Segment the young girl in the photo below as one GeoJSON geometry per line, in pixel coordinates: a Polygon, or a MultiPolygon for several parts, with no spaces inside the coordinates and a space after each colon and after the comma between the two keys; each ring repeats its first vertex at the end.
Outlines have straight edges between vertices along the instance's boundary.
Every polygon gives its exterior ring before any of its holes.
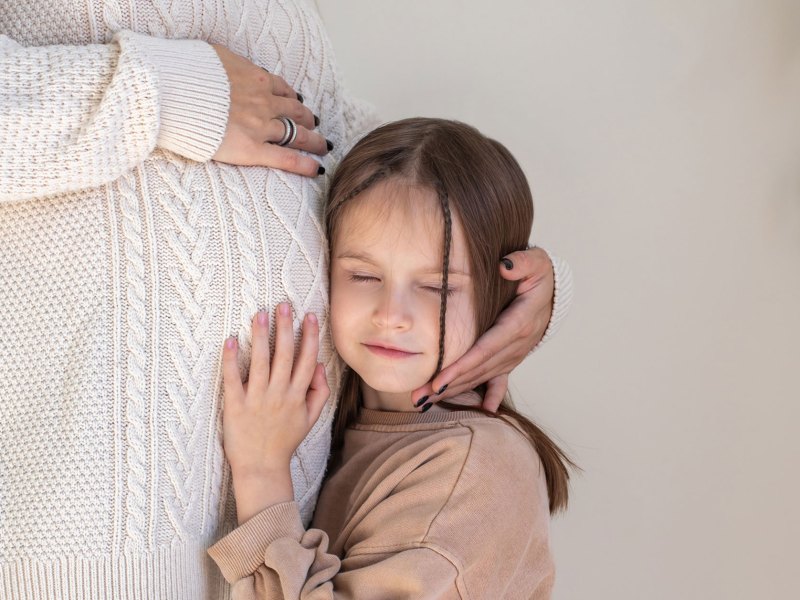
{"type": "Polygon", "coordinates": [[[463,353],[492,323],[515,294],[515,284],[501,278],[496,268],[500,258],[527,245],[534,215],[531,195],[521,168],[504,147],[461,122],[416,118],[385,125],[362,139],[341,163],[332,182],[326,214],[330,254],[331,328],[336,349],[347,366],[334,428],[333,454],[310,529],[304,529],[293,497],[289,466],[292,453],[312,428],[328,396],[324,370],[317,362],[318,322],[307,314],[296,359],[290,306],[282,303],[275,312],[275,351],[270,361],[268,314],[255,315],[249,382],[241,383],[235,338],[228,340],[223,354],[224,386],[223,442],[230,465],[240,526],[208,550],[233,588],[234,598],[415,598],[549,598],[555,574],[548,544],[549,514],[566,507],[569,460],[540,429],[504,402],[496,416],[481,409],[481,387],[436,405],[412,406],[410,393],[463,353]]]}

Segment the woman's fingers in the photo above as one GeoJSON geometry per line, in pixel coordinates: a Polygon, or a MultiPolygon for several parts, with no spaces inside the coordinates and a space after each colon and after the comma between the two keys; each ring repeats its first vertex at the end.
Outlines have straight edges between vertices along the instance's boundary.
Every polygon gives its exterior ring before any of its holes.
{"type": "Polygon", "coordinates": [[[502,362],[510,344],[516,336],[516,332],[507,325],[498,322],[482,336],[478,339],[472,347],[456,361],[441,371],[431,382],[433,391],[439,394],[442,387],[461,383],[468,380],[475,380],[484,381],[490,377],[499,374],[491,372],[498,364],[502,362]],[[486,375],[486,379],[482,379],[486,375]]]}
{"type": "Polygon", "coordinates": [[[288,145],[289,148],[306,151],[319,156],[323,156],[329,153],[329,143],[323,136],[315,132],[310,131],[304,127],[300,126],[297,131],[297,135],[294,142],[288,145]]]}
{"type": "Polygon", "coordinates": [[[319,330],[317,317],[312,313],[308,313],[304,319],[299,353],[292,372],[292,384],[296,389],[307,390],[312,381],[317,363],[317,356],[319,344],[319,330]]]}
{"type": "Polygon", "coordinates": [[[554,269],[549,256],[545,251],[538,247],[534,247],[527,250],[515,252],[505,256],[501,261],[500,268],[500,275],[509,281],[519,281],[516,295],[520,296],[536,288],[541,288],[538,292],[552,302],[554,287],[554,269]]]}
{"type": "Polygon", "coordinates": [[[272,90],[275,95],[291,99],[295,99],[302,102],[300,95],[287,83],[283,77],[269,73],[266,69],[262,69],[266,72],[270,74],[271,78],[272,90]]]}
{"type": "Polygon", "coordinates": [[[273,144],[266,143],[261,146],[251,158],[258,158],[252,164],[268,166],[296,174],[312,177],[325,173],[325,169],[315,160],[309,156],[304,155],[296,150],[287,147],[283,147],[273,144]]]}
{"type": "Polygon", "coordinates": [[[513,281],[518,281],[524,278],[537,277],[541,277],[546,275],[548,271],[552,272],[552,266],[549,257],[545,251],[538,247],[534,247],[527,250],[514,252],[507,255],[501,260],[500,267],[500,273],[505,279],[513,281]]]}
{"type": "Polygon", "coordinates": [[[315,124],[314,115],[310,110],[296,99],[280,98],[273,98],[272,102],[270,106],[271,117],[289,117],[298,124],[308,129],[315,129],[315,124]]]}
{"type": "Polygon", "coordinates": [[[226,128],[222,141],[213,157],[217,161],[240,166],[261,166],[279,169],[306,176],[313,177],[324,173],[324,169],[310,157],[302,155],[299,150],[322,156],[328,152],[328,144],[322,136],[312,131],[319,121],[301,101],[299,96],[281,77],[268,73],[245,58],[237,55],[221,46],[214,45],[228,77],[230,85],[230,103],[226,128]],[[278,147],[273,143],[282,140],[287,128],[277,117],[290,117],[297,125],[297,137],[290,147],[278,147]]]}
{"type": "Polygon", "coordinates": [[[250,369],[248,379],[248,387],[257,393],[261,393],[265,390],[269,380],[270,368],[269,327],[269,316],[266,311],[261,310],[255,315],[252,321],[252,335],[251,358],[250,369]]]}
{"type": "MultiPolygon", "coordinates": [[[[309,130],[301,125],[298,125],[296,135],[294,141],[285,147],[308,152],[321,156],[326,155],[332,145],[329,146],[328,141],[321,135],[315,132],[309,130]]],[[[275,118],[270,121],[267,128],[267,134],[264,141],[270,144],[277,144],[283,139],[287,132],[285,123],[280,118],[275,118]]]]}
{"type": "Polygon", "coordinates": [[[487,381],[486,390],[482,404],[483,408],[491,412],[496,413],[506,394],[508,387],[508,375],[500,375],[487,381]]]}
{"type": "Polygon", "coordinates": [[[223,349],[223,384],[225,401],[227,406],[229,402],[238,402],[243,400],[244,396],[244,392],[238,365],[238,343],[235,337],[231,336],[225,341],[223,349]]]}

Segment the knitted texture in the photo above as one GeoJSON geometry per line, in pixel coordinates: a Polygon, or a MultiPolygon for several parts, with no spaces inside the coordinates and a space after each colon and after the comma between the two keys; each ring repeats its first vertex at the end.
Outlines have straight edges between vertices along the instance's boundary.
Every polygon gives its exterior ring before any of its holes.
{"type": "MultiPolygon", "coordinates": [[[[300,0],[80,0],[75,2],[7,0],[0,4],[0,267],[0,598],[17,600],[75,598],[227,598],[229,590],[205,555],[205,549],[236,525],[229,477],[221,446],[221,347],[228,334],[239,335],[243,364],[249,360],[250,319],[257,309],[290,300],[298,316],[311,310],[320,315],[323,337],[319,359],[326,364],[332,389],[338,389],[340,367],[331,347],[327,318],[327,267],[320,206],[324,182],[263,168],[236,167],[208,161],[220,143],[228,114],[228,82],[214,50],[200,39],[221,44],[284,77],[321,119],[321,131],[338,149],[322,161],[330,170],[351,138],[376,122],[371,110],[347,97],[337,75],[329,42],[313,5],[300,0]]],[[[333,400],[291,462],[296,498],[304,520],[308,523],[324,472],[329,445],[333,400]]]]}

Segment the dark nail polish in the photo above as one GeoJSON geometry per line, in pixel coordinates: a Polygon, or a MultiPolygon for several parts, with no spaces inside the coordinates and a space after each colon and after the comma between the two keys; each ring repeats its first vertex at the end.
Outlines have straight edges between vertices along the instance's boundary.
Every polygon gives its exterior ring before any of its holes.
{"type": "Polygon", "coordinates": [[[430,396],[426,395],[422,397],[413,405],[417,408],[418,408],[428,400],[429,397],[430,396]]]}
{"type": "Polygon", "coordinates": [[[502,258],[501,261],[506,269],[510,271],[511,270],[512,270],[514,266],[512,261],[511,260],[507,258],[502,258]]]}
{"type": "Polygon", "coordinates": [[[321,175],[325,174],[326,170],[325,169],[323,166],[319,166],[318,168],[317,175],[321,175]]]}
{"type": "Polygon", "coordinates": [[[316,128],[319,125],[320,121],[318,116],[314,115],[314,122],[316,128]]]}
{"type": "Polygon", "coordinates": [[[449,384],[445,384],[437,391],[437,395],[439,395],[443,393],[447,388],[449,384]]]}
{"type": "Polygon", "coordinates": [[[300,93],[296,93],[298,101],[300,101],[302,103],[304,102],[304,98],[300,93]]]}
{"type": "Polygon", "coordinates": [[[422,408],[420,412],[424,413],[432,407],[432,403],[426,403],[422,408]]]}
{"type": "Polygon", "coordinates": [[[333,143],[329,140],[326,139],[326,144],[328,151],[332,151],[334,147],[333,143]]]}

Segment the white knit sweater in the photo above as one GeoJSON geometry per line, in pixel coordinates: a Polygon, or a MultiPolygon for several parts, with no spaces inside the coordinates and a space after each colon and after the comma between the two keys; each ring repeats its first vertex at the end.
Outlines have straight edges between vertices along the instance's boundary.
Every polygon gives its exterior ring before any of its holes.
{"type": "MultiPolygon", "coordinates": [[[[324,162],[330,168],[355,134],[374,123],[374,115],[345,95],[337,75],[329,43],[314,6],[301,0],[3,0],[0,4],[0,600],[81,598],[104,599],[228,598],[228,588],[204,552],[236,524],[229,477],[220,442],[220,351],[225,336],[238,332],[246,361],[251,317],[259,309],[289,299],[298,313],[327,314],[327,280],[319,201],[324,181],[261,168],[244,168],[209,162],[225,131],[229,86],[215,51],[203,40],[222,44],[287,79],[321,120],[321,131],[337,148],[324,162]]],[[[307,523],[326,465],[333,401],[291,463],[295,492],[307,523]]],[[[322,359],[336,390],[340,371],[323,318],[322,359]]],[[[559,300],[551,331],[566,309],[569,293],[559,300]]],[[[558,271],[562,289],[569,289],[568,271],[558,271]]]]}

